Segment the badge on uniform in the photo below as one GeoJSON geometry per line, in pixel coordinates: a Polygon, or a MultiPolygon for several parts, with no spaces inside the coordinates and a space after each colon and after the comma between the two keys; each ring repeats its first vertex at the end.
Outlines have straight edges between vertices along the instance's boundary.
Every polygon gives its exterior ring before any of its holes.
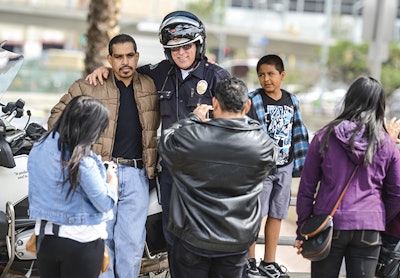
{"type": "Polygon", "coordinates": [[[203,95],[206,91],[208,87],[208,84],[206,80],[201,80],[197,83],[196,90],[199,95],[203,95]]]}

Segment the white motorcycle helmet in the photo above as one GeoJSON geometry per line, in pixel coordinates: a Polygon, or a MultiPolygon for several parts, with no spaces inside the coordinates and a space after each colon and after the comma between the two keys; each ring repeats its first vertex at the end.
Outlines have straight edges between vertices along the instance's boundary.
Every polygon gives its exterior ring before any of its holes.
{"type": "Polygon", "coordinates": [[[186,11],[176,11],[165,16],[160,26],[159,31],[159,35],[160,43],[163,45],[166,58],[173,64],[175,64],[171,56],[171,48],[181,46],[190,43],[196,43],[197,48],[196,55],[196,61],[200,60],[204,57],[206,48],[205,43],[206,34],[204,25],[198,17],[191,13],[186,11]]]}

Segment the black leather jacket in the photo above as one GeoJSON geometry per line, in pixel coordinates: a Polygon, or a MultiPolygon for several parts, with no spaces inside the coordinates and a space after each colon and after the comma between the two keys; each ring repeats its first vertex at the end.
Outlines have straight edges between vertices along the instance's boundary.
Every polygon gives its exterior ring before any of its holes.
{"type": "Polygon", "coordinates": [[[262,188],[262,182],[265,177],[275,165],[277,153],[274,143],[264,131],[258,122],[250,119],[214,119],[208,122],[202,122],[196,115],[191,114],[189,118],[180,121],[164,131],[159,146],[159,151],[164,161],[172,174],[174,181],[171,197],[169,229],[178,237],[196,248],[219,252],[236,252],[245,250],[256,240],[260,227],[260,209],[258,196],[262,188]]]}

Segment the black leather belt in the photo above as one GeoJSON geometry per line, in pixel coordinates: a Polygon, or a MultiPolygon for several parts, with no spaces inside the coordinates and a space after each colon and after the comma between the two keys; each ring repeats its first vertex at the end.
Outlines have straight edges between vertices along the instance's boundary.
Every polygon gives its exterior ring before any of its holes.
{"type": "Polygon", "coordinates": [[[134,159],[116,158],[112,158],[112,161],[116,163],[118,165],[134,167],[140,169],[142,169],[144,165],[142,159],[134,159]]]}

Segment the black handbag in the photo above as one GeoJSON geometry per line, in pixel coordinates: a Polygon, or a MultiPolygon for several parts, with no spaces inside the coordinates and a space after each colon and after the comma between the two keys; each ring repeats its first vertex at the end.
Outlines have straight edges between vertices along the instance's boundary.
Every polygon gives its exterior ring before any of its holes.
{"type": "Polygon", "coordinates": [[[300,232],[303,237],[302,252],[302,256],[312,261],[317,261],[325,259],[328,255],[330,251],[332,237],[333,231],[333,225],[332,216],[328,215],[317,215],[311,217],[305,221],[301,227],[300,232]]]}
{"type": "Polygon", "coordinates": [[[381,249],[376,270],[376,277],[381,278],[400,278],[400,240],[392,251],[388,248],[384,246],[381,247],[381,249]]]}
{"type": "Polygon", "coordinates": [[[336,202],[334,207],[329,215],[314,215],[305,220],[300,228],[300,233],[303,238],[302,251],[302,256],[307,259],[311,261],[319,261],[325,259],[329,255],[330,251],[333,232],[333,216],[335,213],[337,208],[349,186],[351,181],[355,174],[359,166],[357,165],[353,171],[348,181],[341,194],[336,202]]]}

